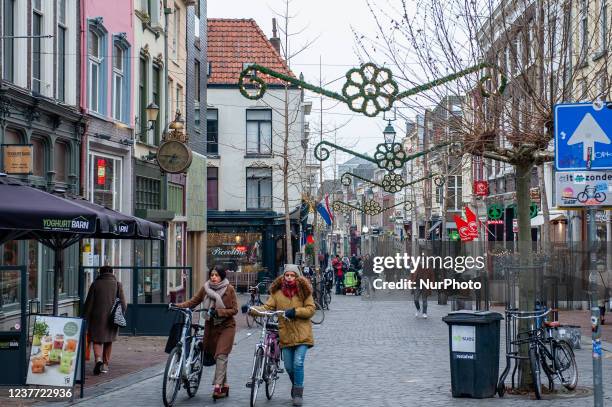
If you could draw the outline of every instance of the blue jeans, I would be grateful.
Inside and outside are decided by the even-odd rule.
[[[290,376],[293,376],[293,382],[295,387],[303,387],[304,377],[304,362],[308,346],[306,345],[300,345],[292,347],[286,347],[282,349],[282,353],[285,369]]]

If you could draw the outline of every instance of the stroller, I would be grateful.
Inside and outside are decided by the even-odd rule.
[[[359,294],[360,279],[358,273],[351,267],[348,272],[344,274],[344,283],[343,294],[346,295],[350,293],[357,295]]]

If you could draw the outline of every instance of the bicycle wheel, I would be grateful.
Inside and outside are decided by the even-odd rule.
[[[555,343],[555,361],[562,383],[568,390],[572,390],[576,388],[578,381],[578,371],[574,353],[570,344],[566,340],[561,340]]]
[[[251,384],[250,407],[254,407],[256,402],[259,386],[261,382],[264,358],[263,348],[257,348],[254,358],[253,368],[251,380]]]
[[[536,349],[535,347],[530,347],[529,352],[529,357],[530,365],[533,381],[534,388],[536,399],[541,399],[542,397],[541,390],[542,392],[541,383],[540,366]]]
[[[266,387],[265,385],[266,396],[269,401],[273,396],[278,378],[278,373],[277,375],[278,367],[278,361],[274,362],[269,360],[266,364],[266,381],[265,379]]]
[[[189,377],[186,383],[185,387],[188,394],[190,398],[194,397],[198,390],[200,383],[203,371],[203,354],[199,346],[195,346],[193,358],[191,358],[191,367]]]
[[[327,309],[329,309],[329,305],[331,302],[332,298],[331,291],[327,288],[326,287],[324,297],[327,304]]]
[[[319,302],[315,301],[315,305],[316,309],[315,313],[311,320],[313,324],[321,324],[324,320],[325,316],[324,311],[322,307]]]
[[[181,352],[180,348],[176,347],[171,352],[169,356],[165,367],[162,394],[164,406],[171,407],[174,403],[180,387],[181,381],[180,377],[181,371],[180,361],[181,357]]]

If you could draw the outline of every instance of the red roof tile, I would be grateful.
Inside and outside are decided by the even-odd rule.
[[[211,63],[211,74],[208,80],[209,84],[237,85],[240,73],[243,69],[243,63],[255,63],[285,74],[295,77],[288,67],[283,59],[274,48],[264,33],[253,19],[214,19],[208,19],[208,58]],[[264,75],[259,75],[269,84],[284,84],[283,81]]]

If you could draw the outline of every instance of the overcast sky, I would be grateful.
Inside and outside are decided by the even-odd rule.
[[[312,45],[295,57],[291,64],[292,71],[297,75],[302,71],[306,81],[313,84],[334,82],[324,87],[339,92],[344,82],[344,75],[347,70],[360,64],[356,51],[356,46],[351,27],[368,36],[375,36],[376,28],[369,10],[364,0],[291,0],[289,14],[296,17],[290,22],[289,32],[302,32],[293,37],[290,45],[292,50],[301,49],[304,43],[316,40]],[[369,118],[351,111],[346,106],[331,99],[324,99],[323,108],[323,125],[324,131],[342,126],[337,132],[337,143],[360,152],[373,153],[376,145],[383,141],[382,131],[387,123],[382,120],[382,114],[375,118]],[[282,19],[274,13],[284,14],[284,0],[208,0],[208,18],[253,18],[269,38],[272,33],[272,18],[276,17],[279,24]],[[314,103],[310,119],[312,136],[318,139],[319,119],[320,112],[318,95],[308,94],[309,98]],[[403,120],[398,120],[394,124],[399,136],[400,132],[405,126]],[[337,157],[338,164],[351,157],[340,152]],[[334,142],[334,134],[324,134],[324,139]],[[332,171],[329,165],[324,177],[332,179]],[[322,63],[322,75],[319,75],[319,58]]]

